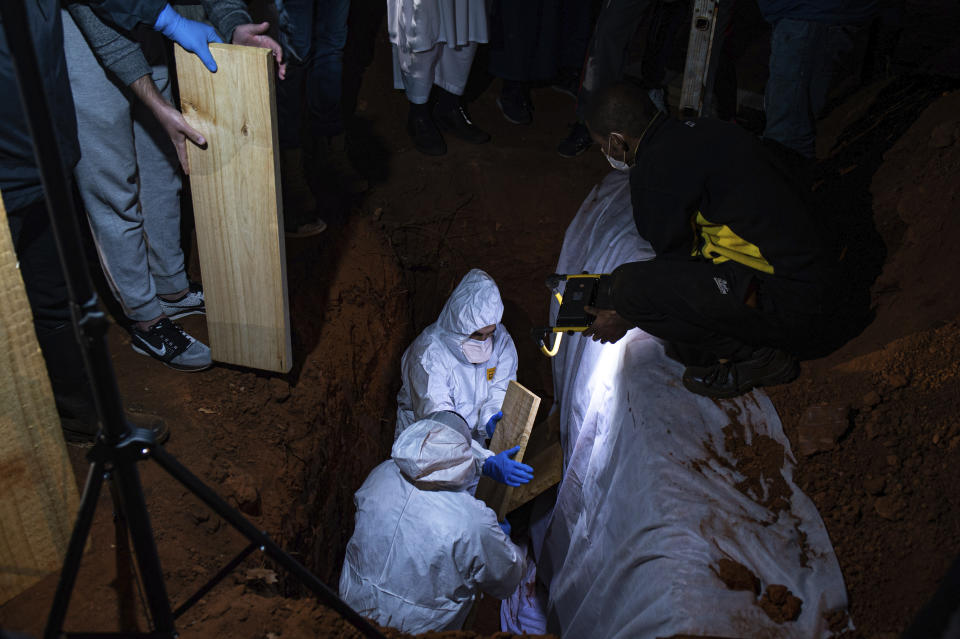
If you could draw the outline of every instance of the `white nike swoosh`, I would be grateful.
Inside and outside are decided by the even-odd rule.
[[[143,346],[145,346],[152,352],[159,357],[164,357],[166,354],[166,348],[165,344],[159,350],[154,347],[147,341],[141,338],[137,338]]]

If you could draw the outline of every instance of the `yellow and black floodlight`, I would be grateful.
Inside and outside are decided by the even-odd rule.
[[[555,326],[540,327],[532,329],[531,333],[543,353],[549,357],[555,356],[558,351],[563,333],[583,332],[589,328],[596,317],[586,312],[585,307],[607,308],[609,304],[609,274],[591,274],[587,273],[566,275],[553,273],[546,280],[546,284],[560,305],[557,315]],[[563,294],[560,293],[560,285],[566,281]]]

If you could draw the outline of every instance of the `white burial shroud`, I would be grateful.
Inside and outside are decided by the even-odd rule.
[[[577,335],[566,336],[553,363],[556,401],[560,411],[565,471],[553,512],[533,527],[533,543],[540,579],[550,587],[547,608],[550,629],[570,638],[641,639],[685,634],[736,637],[810,638],[831,636],[825,615],[847,607],[845,586],[828,534],[813,502],[792,482],[795,460],[774,407],[763,391],[755,391],[734,400],[716,401],[689,393],[681,384],[682,365],[666,357],[661,343],[636,328],[614,345],[603,345]],[[653,258],[652,248],[637,233],[632,216],[627,174],[614,171],[592,191],[566,232],[557,273],[608,273],[621,263]],[[718,562],[725,558],[740,563],[759,577],[762,591],[772,584],[785,586],[803,602],[797,620],[777,624],[758,605],[759,598],[751,592],[730,589],[718,578]],[[724,444],[732,435],[743,449],[764,441],[769,448],[784,447],[780,471],[752,482],[737,469],[737,460]],[[776,491],[784,496],[778,507],[773,503]]]

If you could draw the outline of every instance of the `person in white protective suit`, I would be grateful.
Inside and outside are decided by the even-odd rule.
[[[474,444],[474,452],[481,461],[483,474],[511,486],[527,483],[533,476],[533,468],[510,459],[520,448],[512,448],[495,455],[481,445],[493,435],[497,421],[503,416],[500,410],[510,380],[516,380],[517,354],[512,338],[502,324],[503,304],[498,287],[491,277],[481,269],[472,269],[462,279],[445,304],[437,321],[426,328],[404,352],[401,363],[402,387],[398,394],[396,436],[416,421],[438,411],[447,410],[460,415],[468,424]]]
[[[348,543],[339,585],[339,596],[356,611],[378,623],[409,633],[460,629],[479,590],[502,599],[510,595],[520,583],[524,568],[524,553],[508,538],[509,526],[498,524],[496,514],[470,494],[479,479],[479,462],[471,449],[471,436],[464,420],[454,413],[443,411],[421,420],[406,429],[394,443],[391,459],[374,468],[354,497],[357,510],[354,534]]]
[[[487,142],[491,136],[473,124],[461,100],[478,44],[488,42],[486,0],[387,0],[388,30],[393,52],[395,88],[405,90],[409,102],[408,131],[419,151],[428,155],[444,155],[447,148],[440,128],[474,145]],[[433,89],[436,104],[432,116],[428,104]]]

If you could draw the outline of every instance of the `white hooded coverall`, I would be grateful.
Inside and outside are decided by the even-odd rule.
[[[500,530],[495,513],[468,492],[479,479],[479,461],[471,450],[465,426],[460,431],[440,421],[461,420],[448,413],[421,420],[404,431],[393,445],[392,458],[375,468],[354,496],[357,510],[355,529],[349,542],[339,584],[339,596],[358,613],[380,624],[409,633],[460,629],[479,589],[501,599],[510,595],[519,585],[524,569],[524,553]]]
[[[485,426],[490,417],[501,409],[509,381],[517,378],[517,352],[512,339],[502,323],[503,305],[498,287],[491,277],[482,270],[474,269],[466,274],[446,302],[437,321],[426,328],[404,352],[401,363],[402,387],[398,394],[397,435],[414,422],[438,411],[452,411],[464,418],[471,429],[475,441],[482,444],[486,438]],[[489,325],[497,325],[493,337],[493,351],[489,360],[481,364],[470,364],[460,346],[474,332]]]

